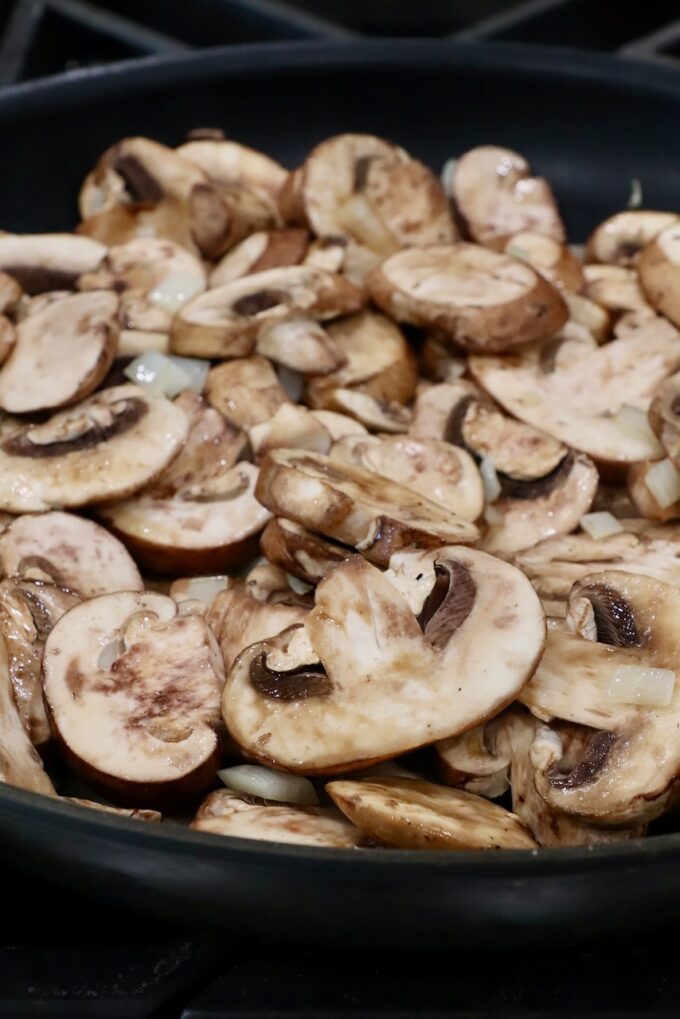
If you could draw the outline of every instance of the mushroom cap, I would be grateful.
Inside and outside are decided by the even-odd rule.
[[[175,242],[195,254],[201,254],[193,234],[189,208],[186,200],[177,198],[165,198],[156,202],[134,202],[130,204],[115,204],[81,221],[76,228],[76,236],[89,238],[108,246],[123,245],[137,238],[163,238]]]
[[[591,262],[627,266],[633,265],[642,249],[668,226],[677,225],[679,218],[675,213],[636,209],[629,209],[616,213],[605,220],[591,233],[586,245],[586,261]]]
[[[608,310],[615,313],[630,311],[653,311],[640,284],[640,279],[637,269],[619,265],[589,264],[583,267],[585,282],[584,296]]]
[[[14,699],[7,650],[4,639],[0,636],[0,716],[2,720],[2,754],[0,760],[0,782],[49,796],[57,796],[54,787],[44,769],[40,758],[30,741],[22,724]]]
[[[578,292],[583,287],[584,279],[581,263],[567,245],[547,235],[532,231],[522,231],[510,237],[503,250],[506,254],[526,262],[551,283],[560,288],[566,288]]]
[[[326,790],[343,813],[372,839],[385,845],[408,849],[448,850],[491,849],[534,849],[536,842],[517,816],[480,796],[424,781],[386,776],[381,780],[335,781],[327,784]]]
[[[79,276],[83,273],[95,270],[106,254],[106,247],[95,239],[64,233],[21,235],[6,233],[0,236],[0,269],[15,279],[27,294],[32,295],[47,291],[73,288]]]
[[[174,149],[177,155],[198,167],[209,180],[221,184],[238,184],[275,197],[287,179],[288,171],[273,159],[261,152],[231,140],[221,139],[203,139],[190,141]]]
[[[81,506],[127,495],[140,488],[163,469],[182,446],[189,430],[186,413],[163,397],[149,395],[138,386],[128,385],[103,390],[70,410],[58,412],[41,425],[24,425],[0,442],[0,508],[13,512],[39,512],[52,508]]]
[[[680,326],[680,299],[677,292],[680,285],[680,217],[676,216],[671,224],[657,234],[641,251],[638,262],[639,279],[646,297],[656,310],[667,316],[675,324]]]
[[[551,336],[564,325],[568,317],[566,305],[557,290],[525,263],[474,244],[459,244],[405,249],[385,259],[368,277],[369,292],[377,304],[399,321],[420,327],[433,328],[461,347],[474,351],[502,351]]]
[[[306,529],[293,521],[281,517],[277,517],[269,521],[260,538],[260,549],[268,560],[294,576],[308,583],[315,585],[338,564],[351,557],[354,553],[353,549],[330,542]]]
[[[217,365],[210,370],[206,384],[206,399],[229,420],[245,429],[269,421],[279,408],[289,401],[269,361],[260,355],[247,358],[239,358]]]

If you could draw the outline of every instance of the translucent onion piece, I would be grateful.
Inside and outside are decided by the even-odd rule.
[[[680,499],[680,474],[670,459],[664,459],[654,464],[648,470],[645,479],[645,484],[648,489],[661,509],[666,509]]]
[[[218,771],[218,775],[224,784],[235,791],[267,800],[301,805],[316,805],[319,801],[313,785],[309,780],[301,776],[288,774],[257,765],[239,765]]]
[[[483,456],[479,468],[483,484],[485,500],[488,503],[492,503],[497,499],[501,492],[501,487],[493,461],[489,457]]]
[[[203,392],[210,367],[210,361],[194,358],[172,355],[168,359],[187,375],[190,379],[188,388],[199,394]]]
[[[188,271],[177,270],[169,273],[148,293],[148,301],[173,313],[183,304],[192,297],[204,289],[205,282],[202,276]]]
[[[665,707],[670,704],[673,696],[675,681],[675,674],[673,670],[631,665],[629,666],[621,665],[616,670],[609,685],[608,694],[611,699],[619,703],[658,707]]]
[[[176,364],[167,356],[157,351],[149,351],[134,359],[124,371],[125,376],[135,383],[157,394],[163,395],[171,399],[187,388],[192,388],[192,379],[188,372]]]
[[[621,533],[624,529],[619,521],[608,510],[586,514],[580,518],[580,525],[583,531],[595,540],[601,539],[617,533]]]
[[[180,589],[175,591],[171,590],[171,595],[176,601],[181,602],[194,600],[206,605],[210,605],[220,591],[226,590],[229,585],[229,577],[225,575],[217,575],[213,576],[204,576],[192,578],[182,584]]]
[[[650,426],[646,412],[629,404],[624,404],[617,413],[614,419],[620,428],[621,432],[647,444],[649,451],[646,458],[653,459],[663,456],[664,451],[659,441]]]

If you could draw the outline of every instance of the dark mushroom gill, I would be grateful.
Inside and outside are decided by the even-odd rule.
[[[454,561],[439,561],[435,561],[435,582],[417,619],[426,639],[432,646],[439,650],[445,648],[453,635],[471,614],[476,595],[476,586],[470,571],[464,564]]]

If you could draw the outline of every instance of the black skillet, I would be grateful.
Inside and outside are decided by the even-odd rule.
[[[633,177],[641,182],[646,207],[680,209],[680,74],[666,68],[571,52],[508,45],[456,47],[438,42],[369,42],[274,45],[218,50],[76,73],[65,79],[24,85],[0,94],[0,228],[19,231],[69,229],[75,221],[75,197],[82,177],[104,148],[123,135],[146,134],[174,145],[195,126],[220,126],[235,138],[263,149],[294,166],[317,140],[343,130],[364,130],[392,138],[435,167],[472,144],[491,142],[520,149],[554,184],[573,239],[580,239],[607,214],[626,205]],[[178,828],[123,821],[4,787],[0,789],[0,853],[15,864],[119,905],[276,939],[354,945],[451,948],[455,946],[566,942],[633,931],[672,921],[680,906],[680,835],[664,835],[610,847],[525,852],[440,854],[397,851],[325,851],[219,838]],[[92,911],[99,924],[106,915]]]

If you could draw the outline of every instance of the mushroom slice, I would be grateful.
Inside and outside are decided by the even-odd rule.
[[[221,659],[212,631],[200,615],[179,616],[175,600],[155,593],[125,593],[106,594],[82,603],[63,616],[46,641],[43,665],[44,695],[55,733],[67,762],[94,787],[104,790],[108,798],[125,806],[160,806],[166,799],[174,804],[208,787],[215,780],[220,691],[223,679]]]
[[[0,716],[2,720],[2,754],[0,760],[0,782],[49,796],[56,796],[56,792],[50,779],[44,770],[40,757],[31,743],[22,724],[14,699],[12,683],[10,677],[8,655],[4,639],[0,638]]]
[[[309,584],[316,585],[336,566],[353,555],[353,550],[344,546],[329,542],[292,521],[277,517],[268,523],[260,539],[260,547],[263,554],[270,562],[280,567],[288,573]]]
[[[268,453],[261,465],[256,494],[261,503],[278,516],[285,516],[312,530],[354,547],[379,565],[386,565],[393,553],[407,547],[431,548],[450,543],[471,543],[478,538],[477,528],[471,523],[402,486],[363,469],[338,463],[326,456],[292,450],[276,450]]]
[[[91,394],[110,370],[114,358],[118,333],[117,315],[118,299],[116,295],[101,290],[85,294],[75,294],[50,304],[41,311],[31,314],[17,326],[16,342],[0,373],[0,408],[11,413],[23,413],[52,409],[73,403]]]
[[[331,435],[322,423],[316,419],[312,413],[305,408],[291,403],[284,403],[279,408],[269,422],[264,422],[251,428],[249,432],[250,443],[256,456],[262,458],[270,449],[281,448],[302,449],[325,454],[329,453],[332,443]]]
[[[219,642],[226,670],[230,669],[238,655],[249,646],[275,636],[290,627],[303,623],[310,607],[299,604],[299,599],[289,587],[271,593],[272,601],[258,599],[250,594],[246,586],[234,585],[218,594],[205,617]]]
[[[659,318],[650,321],[636,332],[593,350],[569,364],[545,373],[541,361],[541,350],[534,348],[508,358],[472,356],[469,361],[470,370],[477,382],[511,414],[599,461],[624,464],[662,456],[661,447],[646,421],[646,412],[653,394],[661,382],[680,365],[679,332],[669,323]]]
[[[376,303],[400,322],[433,329],[465,349],[475,351],[502,351],[553,335],[564,325],[568,317],[567,308],[557,289],[525,263],[474,244],[459,243],[454,245],[405,249],[387,258],[368,277],[368,289]]]
[[[496,738],[504,716],[502,715],[477,726],[457,736],[441,741],[435,745],[437,767],[443,781],[448,785],[462,788],[471,793],[490,798],[496,798],[504,794],[509,787],[509,774],[510,756],[505,746]]]
[[[210,794],[201,805],[191,827],[195,830],[219,835],[276,842],[339,848],[352,848],[363,845],[365,840],[360,831],[339,813],[328,808],[314,807],[297,807],[253,801],[229,790],[220,790]]]
[[[83,599],[114,591],[138,591],[144,588],[137,568],[123,545],[102,527],[92,521],[72,514],[55,511],[49,513],[25,515],[15,518],[0,535],[0,574],[11,577],[18,576],[48,581],[78,593]]]
[[[542,651],[545,623],[539,601],[525,577],[513,567],[486,554],[461,547],[450,547],[427,553],[406,553],[391,560],[395,568],[386,576],[358,555],[339,565],[316,587],[314,608],[305,618],[304,627],[247,648],[235,662],[224,689],[223,714],[230,733],[248,753],[285,770],[306,773],[324,773],[361,767],[367,762],[384,760],[463,731],[500,711],[521,690]],[[291,653],[294,635],[302,636]]]
[[[309,246],[309,234],[307,230],[298,228],[255,232],[243,240],[229,251],[212,270],[210,278],[210,287],[215,288],[245,276],[271,269],[300,264],[304,259]]]
[[[180,309],[173,320],[171,342],[173,352],[208,357],[238,357],[250,354],[263,326],[303,316],[321,320],[357,310],[364,301],[361,292],[341,277],[312,267],[291,266],[253,274],[208,291],[190,301]]]
[[[0,441],[0,508],[13,512],[38,512],[53,508],[83,506],[113,498],[121,498],[139,489],[162,470],[183,445],[189,429],[186,413],[163,397],[149,395],[136,386],[128,385],[105,389],[72,409],[55,414],[43,424],[22,426]]]
[[[668,459],[644,462],[630,465],[627,475],[627,488],[630,499],[638,513],[646,519],[663,522],[680,518],[680,474],[674,464]]]
[[[509,238],[521,232],[529,231],[550,237],[562,244],[565,239],[565,232],[551,187],[544,178],[532,176],[530,165],[522,155],[509,149],[486,145],[471,149],[457,159],[450,180],[450,195],[473,240],[488,246],[501,249]]]
[[[339,235],[320,237],[311,242],[304,259],[305,264],[320,267],[332,272],[340,272],[345,266],[348,242],[346,237]],[[355,281],[346,273],[351,282]]]
[[[7,360],[15,345],[17,333],[15,326],[5,315],[0,314],[0,366]]]
[[[421,373],[425,378],[436,383],[457,381],[467,371],[467,365],[464,357],[454,354],[448,344],[434,335],[427,336],[420,350],[419,361]]]
[[[198,167],[210,181],[223,185],[235,185],[251,189],[273,199],[277,197],[288,176],[288,171],[273,159],[263,153],[233,141],[224,139],[201,139],[189,141],[175,149],[177,155]]]
[[[336,390],[352,389],[378,399],[407,405],[414,396],[418,379],[416,360],[400,328],[388,318],[371,310],[365,310],[355,315],[340,319],[328,325],[327,331],[335,347],[343,356],[344,362],[337,370],[325,375],[316,375],[307,380],[305,399],[312,408],[338,410]]]
[[[365,427],[354,418],[344,414],[332,411],[324,410],[312,410],[311,414],[330,434],[332,441],[336,441],[346,436],[355,435],[366,435],[367,431]]]
[[[13,577],[0,582],[0,629],[3,639],[3,655],[6,644],[9,672],[16,707],[28,737],[35,746],[42,747],[48,743],[51,735],[42,697],[41,667],[45,642],[52,628],[65,612],[81,601],[75,592],[39,580],[22,577]]]
[[[484,496],[481,478],[472,457],[463,450],[441,441],[397,436],[349,436],[333,444],[330,458],[339,462],[358,466],[394,481],[473,522],[479,517],[484,507]]]
[[[263,327],[258,337],[256,345],[256,352],[294,371],[305,373],[326,374],[337,370],[344,363],[344,357],[321,324],[312,319],[303,316],[269,324]]]
[[[646,297],[656,310],[668,317],[675,324],[680,326],[680,299],[676,293],[680,282],[680,217],[675,216],[673,223],[662,230],[643,248],[638,261],[639,278]]]
[[[579,294],[572,293],[565,289],[562,294],[569,310],[569,323],[575,325],[583,327],[594,337],[598,344],[605,342],[610,337],[612,317],[610,312],[594,301]]]
[[[565,288],[577,292],[583,287],[584,278],[581,264],[568,246],[552,237],[534,231],[523,231],[512,236],[505,245],[504,250],[505,254],[528,263],[551,283],[560,288]]]
[[[76,236],[83,236],[110,246],[123,245],[136,238],[165,238],[178,244],[195,254],[201,254],[192,233],[189,209],[186,201],[174,198],[168,198],[154,203],[144,202],[112,206],[81,221],[76,228]]]
[[[121,808],[86,799],[71,797],[61,797],[63,801],[116,816],[149,822],[162,822],[162,816],[159,811],[147,809]]]
[[[641,287],[637,270],[625,266],[592,264],[583,266],[585,281],[585,296],[609,311],[617,313],[629,311],[646,311],[652,313],[654,312]]]
[[[380,400],[369,394],[352,389],[336,389],[333,394],[335,405],[342,409],[347,415],[351,415],[367,429],[389,433],[399,434],[407,432],[412,422],[412,410],[394,401]]]
[[[272,229],[279,224],[274,200],[240,185],[201,184],[192,187],[188,200],[188,213],[191,232],[202,255],[210,260],[216,260],[253,232]]]
[[[0,271],[0,314],[4,314],[15,310],[23,295],[23,289],[14,277],[5,272]]]
[[[249,358],[235,359],[216,366],[209,371],[206,386],[206,396],[209,402],[228,419],[246,430],[256,425],[270,421],[278,409],[289,401],[269,361],[265,357],[254,356]]]
[[[19,235],[6,233],[0,236],[0,270],[14,278],[24,291],[30,295],[39,294],[45,291],[72,289],[81,274],[95,270],[106,254],[106,248],[96,240],[65,233]]]
[[[197,576],[189,578],[178,578],[169,585],[168,593],[178,604],[191,602],[196,611],[200,611],[201,606],[204,611],[208,610],[219,593],[229,588],[231,581],[227,575],[217,575],[215,576]]]
[[[517,816],[480,796],[419,780],[386,777],[379,780],[335,781],[327,784],[326,790],[337,805],[356,826],[378,843],[404,849],[419,849],[446,851],[516,849],[532,849],[537,846],[530,833]]]
[[[674,213],[645,210],[626,210],[614,214],[602,222],[589,237],[586,247],[586,261],[591,262],[625,266],[629,266],[635,263],[640,252],[663,231],[668,227],[677,226],[680,218]]]

